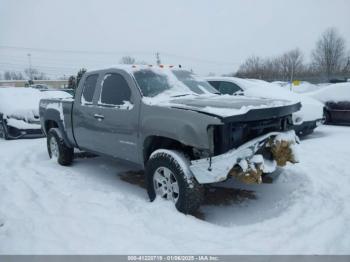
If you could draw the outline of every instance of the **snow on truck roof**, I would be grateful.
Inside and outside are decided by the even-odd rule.
[[[126,71],[130,73],[131,73],[138,70],[147,69],[156,69],[154,70],[160,69],[158,70],[165,69],[181,69],[186,70],[180,65],[176,65],[178,66],[172,65],[168,65],[162,64],[158,65],[146,64],[114,64],[116,65],[111,65],[106,67],[94,68],[90,70],[88,70],[89,73],[92,72],[103,70],[114,69],[118,69]]]

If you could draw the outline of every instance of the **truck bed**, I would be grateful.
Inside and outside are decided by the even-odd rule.
[[[72,122],[72,111],[74,99],[40,99],[39,109],[40,121],[46,135],[47,128],[47,124],[48,125],[52,119],[53,122],[58,120],[58,124],[61,129],[65,131],[63,133],[68,142],[73,146],[76,146],[76,144],[73,133]]]

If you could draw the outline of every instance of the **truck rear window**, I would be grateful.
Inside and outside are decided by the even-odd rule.
[[[82,104],[87,103],[92,103],[93,98],[95,90],[98,77],[98,74],[95,74],[88,76],[85,80],[83,87],[83,91],[81,99],[81,102]]]

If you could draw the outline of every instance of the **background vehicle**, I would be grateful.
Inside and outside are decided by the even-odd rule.
[[[144,66],[121,66],[85,73],[77,88],[75,100],[44,99],[40,101],[40,119],[42,127],[47,136],[48,155],[62,165],[70,165],[73,160],[73,149],[75,148],[132,162],[146,170],[147,190],[152,201],[157,195],[174,202],[178,210],[185,213],[194,212],[199,206],[203,197],[203,185],[220,182],[232,177],[247,183],[262,183],[262,172],[273,172],[278,165],[282,166],[289,162],[295,162],[293,147],[296,141],[294,131],[289,131],[292,125],[291,114],[300,108],[300,104],[286,101],[240,97],[233,98],[209,93],[198,94],[197,88],[202,84],[193,78],[191,88],[179,81],[171,70]]]
[[[31,87],[29,88],[32,88],[40,90],[48,90],[49,88],[49,86],[45,84],[34,84],[29,86]]]
[[[248,79],[244,79],[233,77],[209,77],[205,79],[222,94],[235,95],[243,95],[249,97],[260,97],[276,99],[285,99],[296,102],[301,102],[302,106],[301,110],[293,114],[293,120],[294,128],[298,135],[306,135],[312,133],[317,126],[322,123],[323,115],[323,104],[313,98],[287,90],[285,87],[281,87],[276,84],[272,84],[261,80]]]
[[[42,93],[44,97],[42,98],[72,98],[74,95],[74,89],[49,89],[45,90],[40,90]]]
[[[53,92],[49,91],[45,92],[40,92],[39,90],[31,88],[3,87],[0,90],[0,137],[7,139],[13,139],[25,137],[42,137],[43,135],[41,128],[39,116],[39,103],[41,98],[65,98],[72,96],[62,91],[57,91]]]
[[[309,96],[314,98],[324,103],[325,104],[324,111],[325,120],[327,124],[339,124],[350,125],[350,83],[340,83],[338,84],[333,84],[323,88],[319,90],[308,94]]]

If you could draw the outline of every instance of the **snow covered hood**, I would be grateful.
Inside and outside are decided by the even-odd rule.
[[[0,88],[0,112],[6,116],[23,119],[29,120],[33,120],[39,115],[38,111],[39,107],[39,102],[41,98],[40,91],[32,88],[12,88]]]
[[[220,117],[227,117],[246,114],[248,111],[258,109],[276,108],[285,106],[296,105],[288,101],[282,100],[278,100],[244,97],[240,96],[218,95],[212,95],[193,95],[166,100],[160,101],[155,101],[151,99],[143,99],[147,104],[151,104],[161,106],[171,107],[189,110],[216,115]]]
[[[337,102],[350,101],[350,83],[340,83],[338,84],[332,84],[328,86],[323,88],[320,90],[308,93],[307,95],[320,101],[324,103],[327,102]]]
[[[67,93],[59,91],[53,92],[49,91],[45,92],[41,92],[38,90],[31,88],[19,88],[7,87],[5,88],[0,88],[0,112],[6,116],[15,118],[19,119],[23,119],[27,121],[35,121],[39,116],[39,105],[40,99],[44,98],[59,97],[66,97],[71,96]]]

